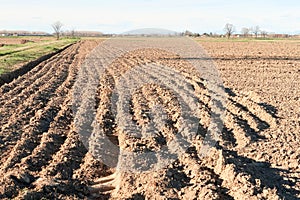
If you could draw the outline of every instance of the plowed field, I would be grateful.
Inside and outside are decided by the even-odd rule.
[[[30,71],[11,82],[0,87],[0,198],[35,199],[82,199],[86,198],[105,199],[241,199],[300,199],[300,193],[300,53],[299,42],[201,42],[201,44],[215,62],[223,80],[228,101],[226,107],[224,125],[221,137],[208,156],[203,157],[199,156],[204,135],[209,125],[209,118],[211,110],[210,97],[205,86],[205,81],[196,76],[192,68],[177,55],[156,49],[143,49],[126,54],[116,60],[106,72],[104,78],[100,81],[97,93],[97,119],[105,128],[109,138],[122,148],[132,151],[157,150],[171,140],[177,128],[179,116],[183,113],[174,94],[170,89],[153,84],[146,85],[137,90],[131,98],[132,119],[142,127],[148,124],[147,113],[153,104],[158,102],[165,108],[168,125],[162,132],[149,136],[146,140],[130,138],[114,125],[114,119],[109,111],[111,103],[109,98],[120,77],[135,65],[141,66],[132,72],[130,79],[135,80],[135,73],[153,76],[162,81],[173,80],[171,86],[177,93],[187,93],[186,89],[172,70],[182,74],[188,81],[187,86],[198,100],[200,122],[197,136],[187,151],[174,162],[165,167],[154,172],[144,173],[134,173],[124,172],[113,176],[112,188],[97,188],[97,180],[115,173],[116,169],[105,165],[91,155],[82,142],[75,128],[72,106],[74,85],[81,65],[88,54],[98,45],[101,41],[81,41],[37,65]],[[165,65],[170,66],[170,71],[156,66]]]

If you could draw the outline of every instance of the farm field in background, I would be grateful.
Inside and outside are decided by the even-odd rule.
[[[236,37],[228,39],[225,37],[207,37],[203,36],[205,37],[195,37],[194,40],[200,42],[227,42],[225,43],[232,42],[281,42],[285,43],[289,42],[296,43],[300,43],[300,38],[293,37],[289,38],[271,38],[267,37],[265,38],[259,37],[261,38],[249,37]]]

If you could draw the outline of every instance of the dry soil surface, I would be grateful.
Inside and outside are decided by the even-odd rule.
[[[131,98],[132,119],[141,126],[146,126],[148,122],[147,113],[152,105],[158,102],[163,105],[168,117],[168,124],[160,133],[146,140],[127,137],[113,122],[113,117],[109,110],[111,94],[119,78],[136,64],[156,63],[166,65],[186,77],[199,103],[200,128],[188,150],[175,161],[164,168],[153,172],[139,174],[126,172],[120,174],[117,178],[118,189],[95,194],[89,189],[95,180],[113,174],[116,169],[108,167],[96,159],[87,151],[74,127],[74,116],[72,112],[72,102],[74,85],[78,71],[86,55],[101,42],[93,40],[79,42],[40,64],[24,75],[7,84],[0,87],[0,173],[0,199],[35,199],[81,199],[85,198],[102,199],[265,199],[300,199],[300,80],[300,42],[200,42],[214,60],[223,80],[228,100],[221,140],[211,150],[209,156],[204,157],[198,156],[209,124],[210,106],[210,97],[205,86],[205,80],[196,77],[192,67],[178,56],[158,49],[143,49],[125,54],[113,63],[99,84],[97,100],[97,119],[111,139],[122,148],[131,151],[154,151],[171,141],[178,128],[178,118],[182,111],[172,90],[152,84],[139,88]],[[142,66],[137,73],[152,75],[164,80],[172,75],[169,71],[153,66],[152,71]],[[179,82],[174,81],[173,86],[176,91],[183,90]]]

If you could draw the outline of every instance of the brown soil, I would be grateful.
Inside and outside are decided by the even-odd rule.
[[[15,69],[11,71],[12,72],[1,74],[0,77],[0,86],[1,86],[6,83],[9,83],[20,76],[26,73],[35,67],[42,62],[61,52],[70,46],[69,44],[68,46],[64,47],[64,48],[52,53],[47,54],[38,58],[39,59],[34,60],[22,65],[23,64],[18,64],[12,67]]]
[[[100,42],[95,40],[76,43],[60,53],[41,63],[27,73],[11,82],[0,87],[0,155],[0,173],[0,198],[35,199],[81,199],[85,198],[114,199],[300,199],[300,132],[299,109],[300,79],[299,62],[300,52],[298,43],[234,43],[202,42],[201,44],[214,59],[224,81],[228,98],[228,104],[226,108],[226,118],[221,139],[211,151],[209,156],[202,158],[199,153],[204,136],[200,132],[186,153],[165,168],[154,172],[137,174],[123,172],[118,179],[119,188],[117,192],[113,190],[105,193],[91,194],[87,187],[95,180],[112,174],[115,170],[94,159],[79,139],[79,135],[75,132],[72,108],[73,88],[78,70],[85,57]],[[106,127],[110,118],[109,107],[111,93],[118,78],[137,63],[142,64],[153,62],[169,66],[186,76],[195,89],[194,93],[202,104],[200,126],[206,131],[209,121],[208,117],[210,109],[209,97],[203,83],[196,78],[191,68],[172,54],[154,49],[148,49],[129,53],[115,61],[107,71],[105,78],[100,83],[97,110],[97,120]],[[176,130],[178,117],[181,113],[177,100],[169,89],[150,84],[136,91],[132,98],[133,118],[142,126],[148,122],[142,114],[155,102],[160,102],[166,110],[169,120],[169,128],[163,131],[163,138],[168,142]],[[113,132],[112,139],[118,140],[119,146],[130,150],[157,149],[161,145],[151,138],[145,141],[128,138],[116,127],[107,126],[107,132]],[[169,73],[158,68],[154,70],[162,74],[161,79]],[[145,69],[139,73],[151,73]]]

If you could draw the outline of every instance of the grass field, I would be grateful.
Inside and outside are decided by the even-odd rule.
[[[39,40],[32,40],[32,38],[17,37],[13,38],[8,38],[2,37],[0,39],[0,43],[4,44],[0,49],[0,74],[4,73],[9,72],[28,62],[36,59],[44,55],[58,50],[74,42],[78,41],[78,39],[67,39],[67,38],[59,40],[53,40],[53,38],[46,38]],[[21,40],[27,40],[26,44],[21,44]]]

